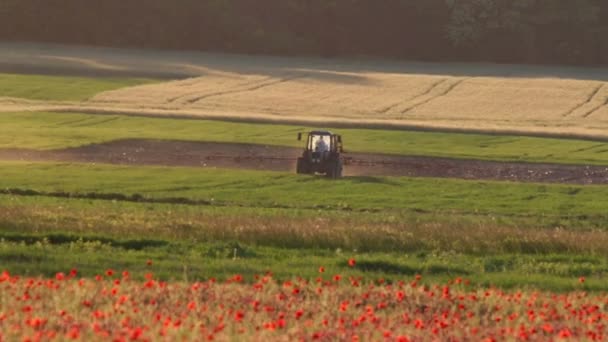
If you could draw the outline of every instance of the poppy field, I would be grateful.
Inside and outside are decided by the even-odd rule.
[[[604,340],[605,332],[608,257],[605,205],[606,186],[518,183],[426,178],[353,177],[333,182],[321,178],[262,171],[15,161],[3,161],[0,182],[0,273],[0,320],[0,341],[93,340],[244,340],[265,341],[322,340],[403,341]]]
[[[580,340],[599,341],[604,339],[606,331],[608,296],[585,292],[585,278],[574,279],[580,290],[559,294],[533,290],[503,290],[491,287],[475,287],[468,280],[458,277],[443,283],[427,283],[421,275],[393,282],[345,277],[319,265],[317,278],[309,279],[297,277],[281,281],[269,271],[249,279],[238,274],[222,281],[213,278],[196,282],[165,282],[148,273],[141,279],[132,279],[129,271],[108,270],[91,278],[80,278],[78,269],[57,273],[53,278],[21,277],[4,271],[0,276],[0,340],[112,340],[116,341],[185,340],[339,340],[414,341],[427,340],[460,341],[472,340],[485,341],[510,340],[526,341],[543,340]],[[356,259],[349,259],[348,267],[357,268]]]

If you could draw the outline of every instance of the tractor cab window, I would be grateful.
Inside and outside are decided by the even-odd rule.
[[[330,151],[331,147],[331,141],[330,136],[326,135],[314,135],[316,136],[312,136],[312,150],[315,152],[326,152]]]

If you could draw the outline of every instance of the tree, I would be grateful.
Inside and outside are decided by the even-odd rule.
[[[556,58],[575,63],[577,58],[581,58],[584,43],[589,41],[584,37],[592,37],[594,30],[599,29],[600,7],[596,0],[446,0],[446,4],[450,10],[450,19],[447,25],[447,35],[450,41],[454,46],[468,48],[492,41],[499,44],[511,36],[511,41],[518,42],[516,46],[510,46],[509,50],[514,54],[514,59],[523,59],[532,62],[538,61],[540,53],[545,58]]]

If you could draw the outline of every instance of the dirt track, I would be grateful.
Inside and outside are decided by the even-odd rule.
[[[140,140],[123,140],[113,142],[61,150],[43,151],[16,149],[0,149],[0,160],[52,161],[119,164],[126,165],[154,165],[217,168],[230,168],[289,172],[295,170],[295,161],[301,150],[296,148],[241,144]],[[346,153],[345,176],[399,176],[430,177],[550,183],[581,184],[608,184],[608,166],[579,166],[552,164],[541,164],[497,162],[425,157],[380,155],[357,153]]]

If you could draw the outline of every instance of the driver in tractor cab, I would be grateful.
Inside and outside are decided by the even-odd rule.
[[[318,152],[322,154],[322,155],[329,151],[329,147],[325,141],[323,137],[319,137],[316,142],[315,145],[315,152]]]

